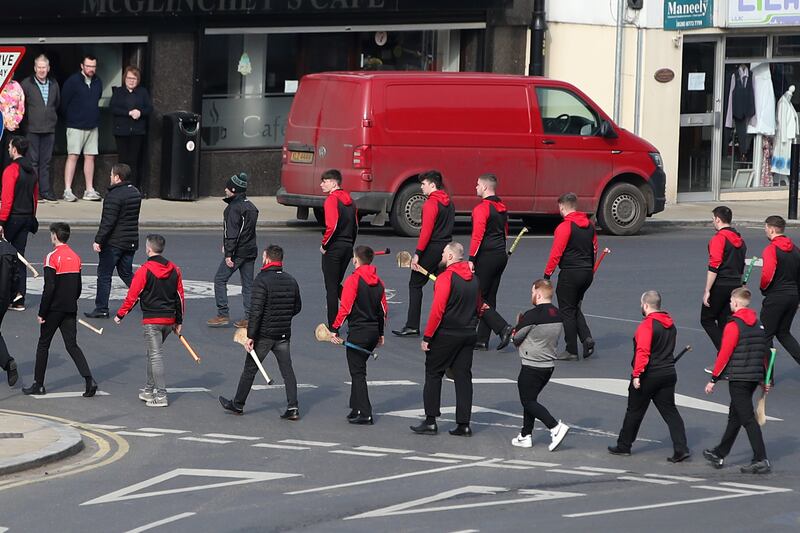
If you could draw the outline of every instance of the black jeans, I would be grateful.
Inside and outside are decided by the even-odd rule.
[[[34,231],[34,217],[30,216],[10,216],[7,221],[4,227],[4,236],[14,247],[18,252],[24,256],[27,243],[28,235]],[[19,304],[23,304],[26,293],[26,266],[20,261],[17,262],[18,276],[18,283],[14,295],[21,294],[23,298],[15,303]]]
[[[363,416],[372,416],[372,407],[369,398],[366,377],[367,365],[370,355],[348,347],[346,351],[349,372],[351,377],[351,391],[349,405],[351,409],[360,411]],[[351,343],[371,351],[377,346],[379,336],[377,331],[367,331],[356,329],[348,331],[347,341]]]
[[[471,416],[472,398],[472,375],[471,370],[476,334],[466,332],[462,335],[448,335],[440,333],[436,334],[429,344],[429,350],[426,354],[425,367],[425,380],[423,392],[424,409],[427,417],[438,417],[442,415],[440,411],[442,378],[447,368],[452,369],[456,395],[456,423],[461,424],[469,424]]]
[[[566,350],[573,354],[578,354],[577,337],[582,342],[592,335],[581,309],[583,297],[593,281],[593,270],[560,270],[556,290],[557,303],[563,319]]]
[[[109,300],[112,283],[112,276],[115,268],[121,280],[129,287],[131,283],[133,275],[132,266],[135,252],[132,250],[129,251],[107,245],[101,248],[97,269],[97,289],[95,301],[95,310],[109,312]]]
[[[292,364],[290,352],[290,339],[282,339],[278,340],[265,338],[256,339],[254,348],[259,359],[262,363],[271,350],[275,356],[284,382],[288,408],[298,408],[297,389],[297,383]],[[257,367],[250,354],[246,354],[244,366],[233,402],[238,408],[243,408],[253,384],[255,377],[259,372]]]
[[[488,304],[492,309],[496,308],[497,293],[500,285],[501,277],[507,265],[508,257],[504,249],[501,253],[493,253],[481,254],[476,260],[474,264],[475,272],[478,278],[482,298],[484,303]],[[488,343],[492,329],[486,319],[481,319],[478,326],[477,333],[477,342],[482,343]]]
[[[700,322],[709,337],[717,350],[720,348],[723,330],[731,315],[730,306],[730,296],[732,291],[736,288],[741,286],[741,284],[722,284],[716,283],[711,287],[709,299],[709,308],[701,304]]]
[[[773,339],[777,336],[778,341],[800,365],[800,345],[790,331],[793,320],[798,309],[799,300],[797,294],[769,294],[763,300],[760,317],[764,330],[768,345],[773,347]]]
[[[0,305],[1,309],[0,310],[0,367],[4,370],[8,370],[8,363],[12,358],[9,353],[5,342],[2,336],[2,322],[7,311],[7,305]]]
[[[40,197],[44,197],[52,194],[52,186],[50,182],[50,176],[49,167],[52,157],[55,140],[55,133],[32,133],[28,132],[26,136],[30,143],[29,149],[27,155],[38,176],[39,190]]]
[[[321,265],[326,293],[327,314],[328,326],[331,327],[337,316],[341,291],[341,284],[349,265],[353,257],[353,248],[352,244],[341,242],[337,242],[332,244],[321,257]]]
[[[140,188],[142,181],[142,177],[140,171],[140,165],[142,149],[144,145],[145,135],[129,135],[127,136],[115,136],[118,154],[118,162],[128,164],[131,169],[131,175],[129,180],[135,187]]]
[[[518,378],[518,388],[520,400],[523,408],[523,426],[520,433],[524,436],[530,435],[533,430],[535,419],[539,419],[549,429],[556,427],[558,422],[543,405],[538,402],[538,396],[547,384],[554,372],[554,368],[540,368],[522,365]]]
[[[661,375],[645,376],[641,378],[641,385],[640,389],[635,389],[631,381],[628,391],[628,403],[623,425],[618,438],[618,447],[629,452],[637,436],[642,421],[651,401],[652,401],[668,426],[675,454],[689,453],[684,423],[677,409],[674,399],[677,375],[673,372]]]
[[[729,454],[741,427],[745,427],[753,453],[753,461],[760,461],[767,458],[762,433],[760,427],[756,421],[752,401],[752,396],[759,386],[758,382],[731,381],[728,386],[731,399],[727,425],[720,444],[715,449],[717,455],[724,458]]]
[[[90,379],[92,375],[85,357],[77,342],[77,320],[76,313],[67,313],[54,311],[49,313],[44,317],[45,323],[40,325],[40,337],[37,345],[34,376],[34,381],[40,385],[44,384],[45,375],[49,354],[49,349],[56,331],[60,330],[65,347],[76,366],[81,376]]]
[[[422,302],[423,296],[423,288],[429,280],[428,277],[416,271],[411,271],[409,282],[409,301],[406,328],[419,329],[420,327]],[[436,274],[441,261],[443,249],[449,243],[443,242],[431,242],[423,253],[419,258],[419,265],[432,274]]]

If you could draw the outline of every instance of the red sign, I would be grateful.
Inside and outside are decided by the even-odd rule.
[[[6,47],[0,46],[0,91],[1,91],[16,69],[26,50],[24,46],[10,47]]]

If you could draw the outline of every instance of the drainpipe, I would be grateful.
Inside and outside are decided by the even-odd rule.
[[[545,14],[545,0],[534,0],[534,4],[530,28],[531,32],[530,57],[529,70],[528,74],[534,76],[544,76],[545,33],[547,29]]]
[[[625,0],[617,0],[616,41],[614,94],[613,109],[613,118],[615,123],[619,124],[621,115],[620,104],[622,76],[623,37],[624,18],[625,6]]]
[[[635,89],[634,118],[634,133],[638,136],[640,129],[641,103],[642,75],[642,64],[643,42],[643,28],[637,28],[637,47],[636,60]]]

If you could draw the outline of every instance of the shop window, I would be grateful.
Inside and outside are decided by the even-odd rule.
[[[755,58],[766,57],[767,45],[767,36],[758,36],[756,37],[729,37],[726,41],[726,58]]]
[[[796,57],[800,56],[800,35],[777,35],[773,37],[773,49],[772,53],[773,57]]]
[[[536,92],[544,133],[558,135],[574,135],[589,136],[597,133],[599,126],[599,121],[596,113],[574,94],[565,90],[538,87]]]

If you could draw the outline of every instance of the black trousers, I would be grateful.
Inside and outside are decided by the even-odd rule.
[[[456,423],[461,424],[469,424],[471,416],[472,398],[472,375],[471,370],[474,346],[476,342],[476,335],[465,332],[463,335],[448,335],[440,333],[436,334],[429,344],[429,350],[426,354],[425,369],[425,380],[423,392],[424,409],[427,417],[440,417],[442,378],[447,368],[452,369],[456,395]]]
[[[719,456],[724,458],[729,454],[741,427],[745,427],[753,452],[753,461],[760,461],[767,458],[761,429],[756,420],[753,408],[752,397],[759,385],[757,382],[731,381],[728,386],[731,399],[727,425],[721,441],[715,451]]]
[[[2,322],[7,311],[8,304],[0,304],[0,367],[4,370],[8,370],[8,364],[12,358],[9,353],[5,342],[2,336]]]
[[[623,425],[618,438],[618,447],[629,452],[637,436],[641,424],[651,401],[654,403],[661,416],[667,424],[675,454],[689,453],[684,423],[678,411],[674,399],[677,374],[673,373],[651,376],[644,376],[641,380],[641,385],[640,389],[635,389],[631,381],[628,391],[628,403]]]
[[[128,136],[115,136],[118,154],[118,162],[128,164],[131,169],[131,175],[129,180],[136,188],[141,190],[142,178],[140,167],[142,148],[144,145],[145,135],[130,135]]]
[[[418,329],[420,328],[423,293],[422,289],[430,279],[417,271],[411,271],[409,282],[409,304],[406,325],[407,328]],[[431,242],[423,253],[419,258],[419,265],[432,274],[437,274],[442,256],[443,249],[449,243],[443,242]]]
[[[560,270],[558,278],[556,293],[557,303],[563,319],[566,349],[569,353],[578,354],[577,337],[582,342],[592,335],[581,309],[583,297],[593,281],[593,270]]]
[[[474,264],[475,272],[478,278],[482,298],[484,303],[488,304],[492,309],[496,308],[497,295],[502,275],[507,265],[508,257],[504,249],[501,253],[481,254],[476,260]],[[487,344],[492,330],[489,323],[485,319],[481,319],[478,326],[477,333],[477,342]]]
[[[287,407],[292,408],[298,407],[297,390],[297,383],[292,364],[290,352],[290,339],[277,339],[260,338],[255,341],[254,351],[262,363],[271,350],[274,353],[284,382],[287,399]],[[243,408],[255,379],[256,375],[260,373],[251,355],[246,353],[244,366],[233,402],[239,408]]]
[[[351,409],[360,411],[362,415],[372,416],[372,407],[369,399],[367,383],[367,365],[370,355],[348,347],[346,353],[348,367],[351,378],[351,391],[349,405]],[[378,332],[359,329],[353,329],[348,331],[347,341],[371,351],[377,346],[379,338]]]
[[[741,284],[722,284],[716,283],[711,287],[709,301],[709,308],[701,303],[700,323],[707,334],[718,351],[720,347],[723,331],[731,315],[730,306],[730,296],[732,291],[736,288],[741,286]]]
[[[18,252],[24,256],[29,233],[32,233],[35,225],[35,218],[31,216],[10,216],[4,227],[4,238],[10,242]],[[18,282],[14,296],[19,293],[24,297],[15,303],[24,304],[26,292],[27,276],[26,267],[21,261],[17,261],[18,278]]]
[[[340,242],[331,245],[322,256],[321,262],[324,284],[326,292],[327,313],[328,327],[330,328],[335,320],[338,312],[339,302],[339,297],[341,293],[341,284],[349,265],[353,257],[353,248],[352,244]]]
[[[791,333],[790,329],[798,307],[799,300],[796,294],[769,294],[763,300],[760,317],[769,346],[773,346],[773,339],[777,336],[778,341],[800,365],[800,345]]]
[[[538,396],[547,384],[554,372],[554,368],[540,368],[522,365],[518,378],[518,388],[520,400],[523,408],[523,426],[520,433],[524,436],[530,435],[533,430],[535,419],[539,419],[549,430],[557,426],[557,421],[543,405],[538,402]]]
[[[52,311],[44,317],[45,323],[40,325],[40,336],[37,347],[34,374],[34,381],[43,386],[51,343],[56,331],[60,330],[65,347],[76,366],[81,376],[90,379],[92,375],[85,357],[77,342],[77,318],[76,313],[68,313]]]

